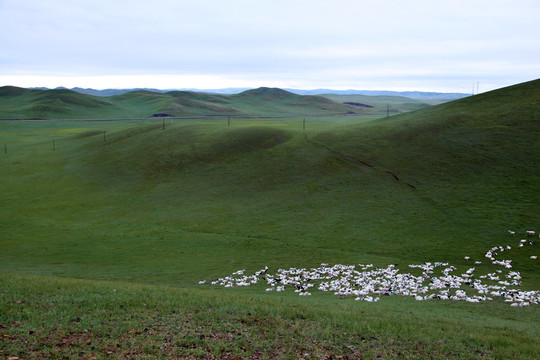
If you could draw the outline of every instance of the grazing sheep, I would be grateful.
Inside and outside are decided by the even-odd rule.
[[[513,249],[509,246],[495,246],[486,252],[485,257],[491,260],[492,264],[501,266],[506,269],[498,269],[486,275],[475,275],[476,268],[472,267],[460,275],[453,273],[457,268],[446,263],[439,262],[409,265],[409,268],[418,269],[421,275],[400,272],[395,265],[390,265],[385,268],[375,268],[373,264],[363,265],[322,264],[317,268],[306,269],[302,268],[278,269],[275,274],[268,274],[268,266],[250,276],[244,275],[245,269],[237,271],[231,276],[218,279],[210,283],[226,287],[241,286],[249,286],[264,280],[270,287],[265,290],[269,292],[280,292],[285,291],[287,285],[291,285],[300,296],[311,296],[307,290],[313,287],[321,291],[333,293],[341,299],[353,295],[356,301],[375,302],[379,301],[381,295],[391,296],[395,295],[410,296],[419,301],[435,299],[465,301],[473,303],[493,300],[494,296],[502,298],[513,306],[527,306],[540,303],[540,291],[522,291],[516,286],[521,286],[521,274],[517,271],[510,271],[512,260],[497,260],[498,254]],[[523,247],[527,242],[533,246],[534,242],[522,239],[518,247]],[[537,260],[537,255],[531,255],[530,259]],[[455,289],[454,295],[450,294],[451,289]],[[205,279],[198,284],[205,284]],[[482,264],[479,260],[474,264]],[[470,260],[467,255],[464,260]]]

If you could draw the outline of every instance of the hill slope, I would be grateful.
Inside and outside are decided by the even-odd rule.
[[[540,80],[522,84],[394,117],[378,120],[357,128],[318,134],[312,141],[330,148],[348,158],[357,159],[396,176],[400,183],[406,183],[414,186],[418,195],[446,214],[459,227],[475,222],[499,228],[518,226],[538,226],[540,219],[535,205],[540,198],[540,190],[537,185],[540,174],[539,164],[537,160],[540,149],[539,137],[540,133]],[[481,236],[482,230],[470,227],[471,232]]]
[[[26,89],[11,87],[2,87],[0,91],[0,118],[81,119],[143,118],[158,114],[165,114],[169,116],[188,116],[241,115],[245,116],[330,115],[351,113],[358,109],[351,106],[334,102],[322,97],[297,95],[278,89],[261,88],[234,95],[213,95],[181,91],[173,91],[165,93],[140,90],[107,97],[92,96],[65,89],[48,90]],[[279,91],[281,96],[270,95]]]
[[[430,102],[429,103],[401,96],[379,95],[378,96],[358,95],[349,95],[327,94],[322,95],[323,96],[329,99],[337,102],[355,105],[358,108],[363,108],[362,114],[377,114],[381,116],[388,115],[395,115],[401,113],[422,109],[440,103]]]
[[[314,132],[265,126],[227,127],[217,124],[170,124],[163,131],[160,123],[107,132],[106,142],[97,129],[57,142],[55,153],[39,153],[40,145],[4,157],[6,169],[2,176],[5,196],[1,199],[6,240],[0,266],[4,269],[26,269],[29,263],[35,271],[60,273],[66,276],[129,279],[188,284],[206,276],[216,276],[239,267],[256,269],[262,266],[314,266],[324,262],[359,262],[392,263],[454,260],[470,254],[480,257],[507,229],[536,230],[540,221],[536,207],[539,197],[538,141],[538,81],[406,114],[328,132]],[[538,282],[539,270],[524,252],[516,262]],[[133,266],[144,255],[145,267],[134,271]],[[23,254],[16,245],[23,240],[29,250]],[[43,250],[43,242],[52,242],[48,250]],[[68,229],[78,229],[76,239]],[[70,254],[56,252],[60,246]],[[63,262],[61,270],[51,264]],[[105,124],[88,124],[94,129]]]
[[[1,221],[0,248],[2,356],[71,357],[80,356],[259,357],[296,358],[308,353],[319,356],[368,357],[512,358],[537,359],[540,349],[536,333],[539,315],[537,307],[511,307],[500,298],[479,304],[438,300],[416,301],[411,297],[387,296],[377,303],[356,302],[350,297],[340,300],[328,292],[299,297],[293,290],[265,293],[265,285],[227,289],[198,284],[200,280],[215,279],[245,268],[247,274],[268,266],[273,274],[277,269],[318,267],[321,263],[390,265],[409,273],[408,265],[442,261],[452,264],[460,275],[475,266],[476,275],[494,273],[501,268],[485,260],[486,250],[498,245],[512,245],[503,255],[520,274],[523,290],[539,290],[538,245],[517,246],[526,230],[539,230],[539,130],[540,80],[365,124],[321,131],[281,122],[271,126],[258,119],[249,124],[195,121],[168,121],[164,130],[160,121],[86,122],[3,122],[0,143],[8,144],[0,158],[0,217]],[[168,106],[174,97],[134,93],[133,107],[146,98],[148,107]],[[277,97],[276,102],[290,103],[298,99],[277,91],[262,91],[262,95]],[[9,96],[36,97],[44,93],[27,93],[18,89],[0,89]],[[518,231],[518,236],[509,236],[507,229]]]
[[[331,115],[362,112],[355,107],[333,101],[321,96],[303,95],[298,95],[281,89],[261,87],[261,88],[245,91],[239,94],[231,95],[230,98],[234,100],[239,108],[245,109],[245,111],[257,111],[262,114],[285,116],[297,114],[312,115]]]

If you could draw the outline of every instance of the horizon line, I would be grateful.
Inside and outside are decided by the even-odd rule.
[[[373,90],[354,88],[341,89],[331,88],[300,88],[282,87],[270,86],[248,87],[227,87],[205,88],[195,88],[191,87],[185,88],[169,88],[147,87],[111,87],[105,88],[83,87],[77,86],[71,87],[59,86],[55,87],[37,86],[32,86],[28,87],[13,85],[2,85],[1,87],[15,87],[29,89],[55,90],[58,89],[74,90],[75,89],[101,91],[114,90],[147,90],[170,91],[208,91],[217,92],[221,90],[235,90],[244,91],[263,88],[302,91],[320,91],[325,90],[339,92],[357,91],[368,92],[381,92],[404,93],[422,93],[445,94],[451,94],[470,95],[470,92],[446,91],[416,90],[399,90],[377,89]]]

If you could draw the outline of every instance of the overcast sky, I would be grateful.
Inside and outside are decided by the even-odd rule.
[[[27,87],[91,87],[96,89],[146,87],[167,89],[178,88],[212,88],[269,86],[302,89],[329,88],[333,89],[414,90],[470,93],[477,86],[481,92],[540,78],[540,1],[536,0],[323,0],[143,0],[0,0],[0,84]]]

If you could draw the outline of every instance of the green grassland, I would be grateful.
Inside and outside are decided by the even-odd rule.
[[[537,308],[504,308],[495,304],[464,306],[455,303],[417,302],[411,299],[388,298],[376,305],[343,300],[262,295],[253,293],[248,295],[209,289],[177,288],[114,282],[104,282],[15,275],[1,275],[0,310],[2,317],[0,356],[26,358],[158,358],[213,359],[217,358],[292,359],[303,358],[382,359],[469,359],[506,358],[533,359],[538,357],[537,322]]]
[[[432,105],[436,105],[442,103],[442,101],[423,101],[409,98],[402,96],[394,96],[386,95],[372,96],[355,94],[351,95],[327,94],[322,94],[322,96],[338,103],[347,103],[362,104],[355,106],[359,109],[362,109],[362,114],[371,114],[376,115],[385,114],[394,115],[402,113],[421,109]]]
[[[242,269],[317,267],[320,263],[400,265],[445,261],[467,270],[466,255],[481,260],[486,250],[495,245],[513,244],[520,239],[509,237],[506,230],[539,230],[540,171],[538,167],[539,139],[540,81],[535,81],[387,118],[374,119],[369,116],[307,118],[305,131],[302,118],[285,115],[277,119],[234,118],[229,127],[227,119],[160,119],[78,122],[46,121],[0,122],[1,168],[0,305],[1,356],[43,357],[54,356],[161,356],[287,358],[340,356],[344,358],[539,358],[538,307],[512,308],[501,300],[479,304],[456,302],[417,302],[409,298],[387,297],[372,305],[321,293],[304,299],[291,292],[266,294],[263,286],[227,289],[197,284]],[[237,95],[245,113],[266,113],[269,109],[290,108],[290,93],[269,89],[259,89]],[[523,289],[536,290],[540,287],[540,267],[530,256],[537,254],[536,246],[512,253],[515,269],[522,273]],[[133,107],[163,109],[162,96],[137,93],[119,95],[132,99]],[[324,102],[294,95],[303,113],[315,114]],[[31,96],[26,92],[11,88],[12,96]],[[494,265],[483,263],[478,271],[493,271]],[[190,101],[206,101],[196,94]]]
[[[173,91],[165,93],[157,93],[143,90],[130,92],[125,94],[106,97],[92,96],[65,89],[46,90],[24,89],[10,86],[0,87],[0,119],[105,119],[146,118],[156,114],[165,114],[175,117],[198,116],[271,116],[275,117],[292,116],[329,116],[349,114],[381,116],[386,113],[387,105],[391,105],[391,114],[414,110],[427,105],[414,100],[402,97],[380,96],[366,97],[365,101],[369,104],[373,104],[373,108],[358,107],[345,104],[347,98],[333,100],[320,96],[301,96],[277,88],[262,88],[245,91],[239,94],[229,95],[209,94],[181,91]]]

